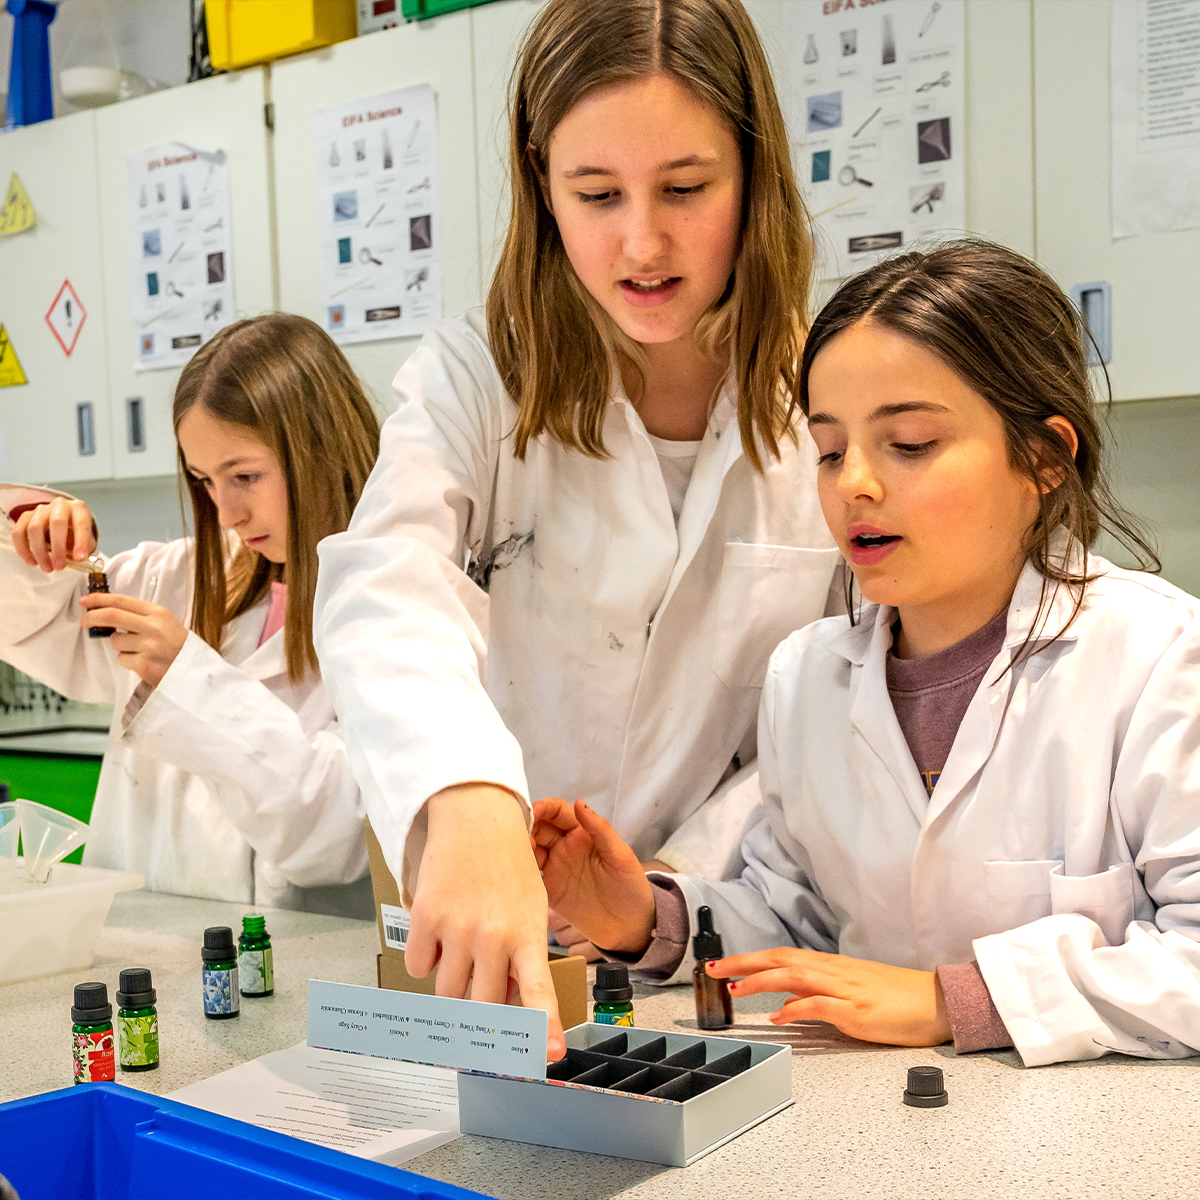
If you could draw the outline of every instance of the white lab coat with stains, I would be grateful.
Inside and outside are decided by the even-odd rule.
[[[770,651],[786,633],[824,615],[839,556],[818,509],[814,448],[805,426],[760,476],[743,456],[731,386],[721,391],[706,429],[676,528],[660,464],[639,417],[617,385],[603,426],[609,460],[592,459],[543,435],[531,441],[524,462],[515,457],[508,436],[518,416],[489,352],[484,312],[477,310],[434,327],[394,380],[401,407],[384,425],[379,459],[348,530],[323,541],[313,634],[371,819],[394,874],[411,889],[424,840],[423,802],[443,787],[480,780],[509,788],[524,800],[555,795],[583,799],[613,823],[641,856],[718,877],[741,868],[739,847],[758,789],[738,786],[755,755],[755,711]]]
[[[79,625],[88,577],[70,569],[48,575],[23,563],[12,549],[9,510],[61,494],[40,489],[0,488],[0,623],[0,658],[74,700],[114,705],[114,716],[96,794],[84,864],[140,872],[152,890],[259,905],[370,916],[369,884],[359,882],[367,871],[363,806],[332,706],[315,672],[293,687],[287,675],[282,629],[258,647],[269,601],[265,600],[227,625],[220,655],[192,632],[157,687],[152,689],[118,662],[109,639],[91,639]],[[110,590],[164,606],[186,624],[190,617],[193,569],[186,539],[165,544],[147,543],[105,561]]]
[[[885,668],[895,610],[868,606],[859,625],[848,628],[845,617],[822,621],[790,637],[771,658],[760,715],[759,758],[766,819],[747,836],[743,877],[721,885],[679,877],[694,930],[696,908],[709,903],[728,954],[790,944],[923,970],[977,960],[994,1002],[1026,1066],[1099,1057],[1111,1050],[1154,1059],[1190,1056],[1200,1047],[1200,601],[1150,575],[1126,571],[1091,556],[1088,569],[1103,575],[1086,589],[1082,612],[1056,642],[1074,606],[1067,588],[1058,587],[1031,656],[1006,670],[1032,627],[1043,577],[1027,565],[1009,607],[1006,641],[968,707],[933,795],[928,798],[888,696]],[[672,981],[684,979],[693,966],[689,955]]]

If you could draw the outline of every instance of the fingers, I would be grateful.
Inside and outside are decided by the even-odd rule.
[[[569,832],[578,826],[573,806],[561,798],[542,798],[533,803],[533,815],[535,826],[542,825],[565,832]]]
[[[707,972],[712,978],[730,978],[749,975],[772,969],[792,966],[797,967],[805,965],[806,956],[810,961],[807,965],[816,966],[814,960],[830,957],[814,951],[805,951],[790,947],[779,947],[768,950],[729,956],[708,965]]]
[[[11,536],[13,547],[26,565],[35,567],[39,566],[38,561],[30,547],[28,529],[34,512],[30,510],[21,514],[17,520],[12,531]]]
[[[82,561],[90,556],[95,547],[93,532],[94,522],[91,514],[86,505],[78,502],[71,506],[70,514],[72,554],[75,561]]]
[[[512,959],[511,966],[512,973],[516,980],[525,1007],[543,1009],[548,1013],[547,1057],[549,1061],[557,1061],[564,1056],[566,1049],[556,996],[544,948],[528,944],[518,948]]]
[[[831,981],[817,972],[809,972],[794,966],[761,971],[730,984],[730,992],[738,997],[764,993],[790,993],[800,997],[829,993]]]
[[[854,1006],[848,1001],[822,995],[814,996],[790,1001],[770,1016],[771,1022],[778,1025],[804,1020],[824,1021],[834,1025],[842,1032],[854,1037],[857,1026],[854,1017]]]
[[[580,826],[588,833],[601,857],[607,863],[615,865],[631,865],[640,872],[641,866],[632,850],[606,820],[590,809],[584,801],[578,800],[575,804],[575,815]]]
[[[571,944],[568,948],[568,954],[583,956],[588,963],[600,962],[602,958],[601,953],[591,941],[579,941]]]
[[[84,608],[93,609],[103,606],[120,609],[125,612],[145,617],[153,616],[156,612],[163,611],[161,607],[137,597],[116,593],[91,593],[81,597],[79,602]]]
[[[504,1003],[507,997],[510,976],[507,956],[491,954],[484,958],[476,957],[470,987],[470,999],[490,1003]]]
[[[428,931],[429,924],[420,911],[413,911],[411,915],[409,936],[406,945],[404,957],[406,970],[411,977],[416,979],[425,978],[438,964],[440,953],[440,945],[437,937]]]

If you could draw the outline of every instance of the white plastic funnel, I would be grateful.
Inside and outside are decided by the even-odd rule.
[[[37,883],[46,883],[53,866],[85,842],[89,832],[89,825],[56,810],[29,800],[16,799],[18,821],[21,831],[25,869],[27,875]]]
[[[19,824],[15,802],[0,803],[0,867],[15,867],[18,849]]]

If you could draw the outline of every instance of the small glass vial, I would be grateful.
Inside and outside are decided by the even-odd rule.
[[[238,941],[238,954],[237,958],[241,995],[249,997],[265,997],[273,994],[273,953],[269,934],[266,929],[264,915],[256,913],[244,914],[242,932]]]
[[[159,1067],[158,1015],[156,1006],[156,994],[149,968],[132,968],[120,971],[119,986],[116,992],[119,1058],[121,1070],[125,1072],[149,1071]]]
[[[595,1023],[629,1026],[634,1026],[633,990],[629,980],[628,967],[623,964],[600,963],[596,970],[596,982],[593,988],[594,1009],[592,1018]]]
[[[88,594],[100,593],[109,594],[109,587],[106,573],[101,570],[91,570],[88,574]],[[88,634],[90,638],[104,638],[111,637],[116,630],[111,627],[89,627]]]
[[[723,957],[722,937],[714,931],[711,909],[704,905],[697,911],[698,933],[693,939],[693,950],[696,961],[693,976],[698,1028],[705,1030],[721,1029],[733,1024],[733,1008],[727,980],[711,978],[706,971],[706,962]]]
[[[71,1015],[73,1023],[72,1030],[73,1071],[75,1084],[115,1080],[115,1058],[112,1007],[109,1002],[106,983],[100,982],[88,982],[75,986]]]
[[[206,1018],[226,1019],[238,1016],[240,1011],[239,975],[233,934],[231,927],[210,927],[204,931],[203,962],[203,1007]]]

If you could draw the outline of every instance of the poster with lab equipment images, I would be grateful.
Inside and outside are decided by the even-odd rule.
[[[436,106],[432,86],[422,84],[323,109],[314,115],[320,303],[325,328],[340,344],[419,335],[442,315],[441,240],[437,178]]]
[[[962,0],[793,0],[785,6],[789,76],[787,116],[798,178],[816,226],[819,279],[849,276],[900,250],[928,245],[965,230],[964,113],[964,17]]]
[[[181,366],[220,329],[234,320],[227,155],[222,150],[206,150],[171,142],[131,155],[127,160],[127,198],[135,370],[149,370]]]

